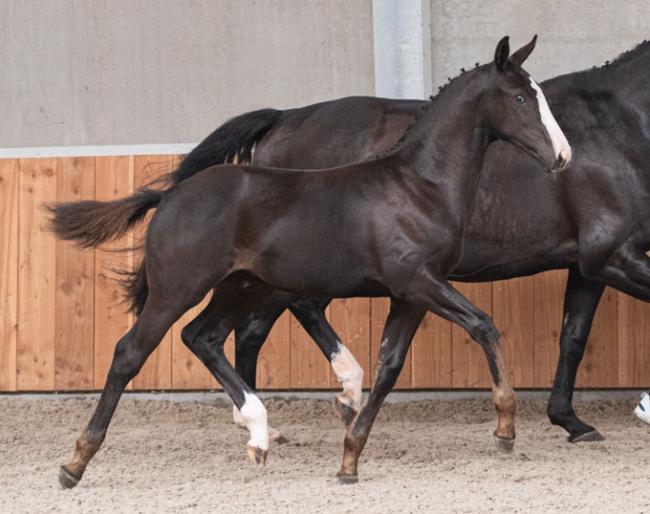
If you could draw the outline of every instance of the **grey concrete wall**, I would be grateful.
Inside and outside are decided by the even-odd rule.
[[[650,36],[650,1],[561,0],[303,0],[0,0],[0,62],[4,63],[0,83],[0,148],[54,146],[195,143],[232,115],[263,107],[287,108],[348,95],[375,93],[374,63],[383,64],[390,54],[373,55],[373,4],[399,6],[406,12],[424,8],[422,23],[430,22],[431,52],[426,41],[419,51],[432,61],[424,64],[425,96],[465,67],[492,59],[496,43],[502,35],[510,35],[513,48],[525,44],[536,32],[539,36],[538,47],[525,66],[539,80],[601,64]],[[399,91],[413,91],[413,78],[404,72],[404,83],[393,86]],[[380,49],[386,32],[375,34]],[[396,54],[409,51],[402,40]],[[396,27],[401,17],[394,16]]]
[[[528,42],[534,34],[538,34],[538,45],[524,67],[539,81],[558,75],[601,65],[646,39],[650,39],[650,2],[646,0],[544,0],[535,2],[527,0],[430,0],[432,31],[432,77],[434,90],[459,73],[461,67],[472,67],[476,62],[485,63],[492,59],[497,42],[503,35],[509,35],[513,50]]]
[[[198,142],[227,118],[252,109],[270,106],[278,108],[292,107],[347,95],[374,93],[372,21],[372,0],[0,0],[0,61],[3,67],[0,79],[0,148],[19,147],[175,143]]]

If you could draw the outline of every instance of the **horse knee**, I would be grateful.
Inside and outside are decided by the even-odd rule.
[[[485,349],[496,342],[500,340],[500,334],[490,316],[486,314],[479,317],[469,326],[468,331],[469,335]]]

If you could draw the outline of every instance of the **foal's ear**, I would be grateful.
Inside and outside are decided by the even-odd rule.
[[[510,37],[506,36],[500,40],[496,48],[495,54],[494,63],[496,67],[500,72],[504,71],[508,60],[509,54],[509,38]]]
[[[510,59],[517,65],[521,66],[528,57],[533,50],[535,46],[537,38],[536,34],[531,41],[531,42],[526,45],[515,52],[513,54]]]

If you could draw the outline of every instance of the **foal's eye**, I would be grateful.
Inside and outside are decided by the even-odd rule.
[[[525,98],[523,95],[519,94],[518,94],[514,96],[514,99],[515,103],[520,105],[524,103],[525,102]]]

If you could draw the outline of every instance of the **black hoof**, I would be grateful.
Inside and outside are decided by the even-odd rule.
[[[499,452],[508,454],[512,453],[514,447],[515,439],[508,439],[504,438],[494,435],[495,444]]]
[[[337,477],[339,479],[339,483],[344,485],[353,484],[357,484],[358,482],[358,475],[354,475],[338,474]]]
[[[68,470],[65,466],[61,466],[59,474],[59,482],[62,487],[66,489],[72,489],[78,484],[81,479],[81,477],[75,474]]]
[[[585,442],[597,442],[604,441],[606,438],[595,429],[591,431],[586,433],[584,433],[573,435],[568,436],[568,442],[572,443]]]

